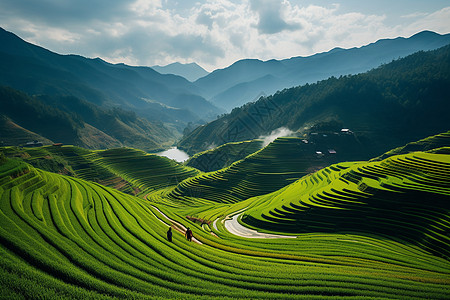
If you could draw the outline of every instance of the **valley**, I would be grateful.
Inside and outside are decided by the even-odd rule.
[[[328,52],[282,60],[243,60],[209,73],[195,63],[148,67],[137,67],[74,55],[61,55],[32,44],[0,28],[0,246],[0,286],[2,299],[411,299],[450,299],[450,59],[449,36],[425,31],[408,38],[384,39],[360,48],[336,48]]]
[[[449,294],[449,260],[450,136],[448,132],[415,143],[427,148],[427,152],[409,152],[378,161],[337,163],[308,175],[297,171],[309,169],[308,160],[297,160],[303,142],[298,138],[278,138],[273,143],[224,169],[206,173],[179,164],[167,158],[132,149],[92,151],[70,146],[47,146],[35,148],[1,148],[0,179],[1,218],[0,235],[2,257],[0,261],[2,294],[7,297],[84,298],[181,298],[190,299],[265,298],[292,299],[336,297],[402,298],[446,298]],[[186,227],[193,229],[195,241],[189,242],[183,236]],[[173,241],[169,243],[165,237],[168,227],[174,227]],[[56,166],[64,169],[47,172],[32,166],[50,169]],[[117,186],[117,180],[125,180],[126,184]],[[58,174],[67,169],[70,176]],[[292,146],[297,146],[297,152],[292,152]],[[286,153],[293,153],[290,161]]]

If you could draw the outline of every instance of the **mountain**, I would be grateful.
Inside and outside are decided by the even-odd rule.
[[[290,299],[334,299],[338,298],[365,299],[447,299],[450,275],[448,237],[449,222],[448,179],[429,168],[400,162],[399,166],[411,167],[418,172],[409,177],[414,180],[427,179],[433,181],[419,192],[416,187],[421,185],[406,186],[408,168],[383,168],[389,177],[404,189],[417,190],[412,203],[403,197],[396,201],[380,187],[376,202],[357,196],[368,194],[372,190],[360,191],[347,179],[331,181],[337,169],[313,177],[305,186],[310,194],[315,187],[330,184],[330,188],[305,203],[306,193],[288,193],[289,198],[272,194],[234,205],[205,203],[195,198],[195,205],[156,204],[153,200],[160,200],[167,189],[158,190],[144,199],[125,194],[97,183],[43,171],[18,160],[6,159],[0,154],[0,286],[3,299]],[[279,205],[279,213],[284,213],[287,206],[295,205],[300,197],[307,206],[307,212],[300,212],[304,207],[296,208],[298,229],[305,230],[291,238],[276,235],[272,238],[242,238],[229,230],[240,210],[247,208],[256,219],[258,210],[265,204]],[[450,166],[443,154],[431,161],[448,173]],[[274,229],[293,222],[288,215],[271,224]],[[186,227],[190,227],[195,235],[192,243],[184,237]],[[169,227],[173,230],[172,242],[165,237]],[[374,179],[364,178],[361,183],[377,184]],[[125,173],[134,173],[131,165],[124,168]],[[423,196],[423,203],[418,205],[417,196]],[[243,182],[243,189],[252,187]],[[244,226],[244,233],[250,230]]]
[[[152,69],[162,74],[172,74],[181,76],[192,82],[193,82],[209,74],[210,73],[197,64],[196,63],[182,64],[177,62],[164,66],[152,66]]]
[[[307,83],[314,83],[332,76],[337,76],[362,73],[399,58],[420,51],[434,50],[450,43],[450,34],[442,35],[428,31],[424,31],[407,38],[384,39],[362,47],[348,49],[336,48],[326,52],[306,57],[294,57],[289,59],[264,61],[253,59],[241,60],[224,69],[217,70],[194,82],[201,90],[201,94],[216,105],[229,111],[248,102],[255,101],[262,95],[269,95],[283,89]]]
[[[262,148],[263,144],[263,140],[252,140],[250,141],[245,141],[232,143],[228,143],[212,149],[201,152],[196,154],[186,161],[185,165],[198,169],[205,172],[209,172],[218,170],[229,166],[233,163],[246,157]]]
[[[382,66],[367,73],[337,78],[333,77],[317,83],[284,90],[268,97],[262,97],[254,103],[249,103],[216,120],[189,133],[179,142],[178,147],[191,154],[206,150],[212,145],[218,146],[230,142],[235,142],[253,139],[266,135],[279,128],[283,127],[302,135],[315,124],[327,121],[333,121],[352,131],[366,150],[365,159],[370,159],[400,145],[448,130],[448,114],[450,103],[448,96],[450,92],[450,45],[437,50],[417,53]]]
[[[246,211],[241,220],[244,224],[274,231],[297,233],[322,232],[357,232],[402,240],[427,250],[437,256],[450,260],[450,238],[448,234],[450,188],[449,181],[450,170],[449,147],[446,154],[438,154],[421,152],[392,156],[382,161],[370,162],[357,162],[337,164],[305,177],[290,185],[271,194],[263,196],[258,200],[259,204]]]
[[[426,151],[430,151],[434,150],[436,152],[441,152],[450,150],[450,130],[433,136],[427,137],[421,140],[412,142],[400,147],[391,150],[387,152],[382,155],[371,160],[372,161],[379,161],[395,155],[407,154],[413,152],[421,151],[425,152]]]
[[[43,95],[31,97],[24,93],[8,87],[0,87],[0,126],[1,130],[0,139],[3,145],[19,146],[36,140],[44,144],[60,143],[69,144],[95,149],[129,146],[136,147],[148,151],[156,151],[169,146],[168,142],[175,140],[174,134],[160,122],[150,122],[143,118],[137,117],[135,113],[116,108],[106,109],[72,96],[53,96]]]
[[[101,184],[131,195],[144,194],[150,191],[174,185],[187,178],[201,173],[196,169],[184,166],[168,158],[131,148],[120,148],[104,150],[90,150],[73,146],[53,146],[27,148],[9,147],[0,147],[0,153],[5,157],[20,160],[42,170],[65,175]]]
[[[104,107],[119,107],[125,110],[133,111],[151,121],[161,121],[167,123],[176,128],[180,133],[188,122],[202,122],[216,116],[221,111],[196,93],[198,88],[182,77],[173,75],[163,75],[148,67],[134,67],[123,64],[110,64],[98,58],[90,59],[75,55],[60,55],[26,42],[10,32],[0,29],[0,84],[20,90],[32,95],[39,94],[73,96]]]

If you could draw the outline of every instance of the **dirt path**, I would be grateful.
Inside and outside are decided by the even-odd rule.
[[[248,238],[264,238],[268,239],[283,238],[296,238],[296,236],[280,235],[274,234],[262,233],[252,229],[246,227],[242,225],[238,222],[238,218],[243,214],[242,210],[236,214],[227,216],[223,222],[226,229],[231,233],[238,236]],[[212,224],[215,226],[215,223]]]
[[[165,218],[171,223],[171,225],[166,223],[157,216],[155,214],[155,217],[168,226],[170,226],[177,231],[178,231],[184,235],[186,231],[187,228],[185,226],[178,222],[170,218],[158,209],[157,207],[153,206],[151,207],[153,208],[157,211]],[[192,239],[193,243],[194,242],[201,245],[202,244],[204,244],[198,240],[194,237]]]

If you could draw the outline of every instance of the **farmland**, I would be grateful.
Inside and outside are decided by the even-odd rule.
[[[293,173],[294,164],[299,171],[306,162],[297,156],[283,158],[288,162],[283,163],[281,150],[297,145],[296,140],[284,138],[222,170],[206,173],[179,165],[172,161],[127,148],[101,151],[90,151],[74,147],[44,147],[26,150],[27,154],[11,148],[3,148],[0,167],[0,284],[4,298],[98,298],[186,298],[206,299],[217,298],[304,299],[329,297],[336,298],[448,298],[450,294],[449,231],[450,167],[449,148],[391,156],[382,161],[337,163],[314,173]],[[248,238],[232,234],[225,228],[230,217],[237,214],[239,223],[262,232],[289,236],[294,238]],[[66,166],[72,176],[45,171],[28,163],[49,156]],[[139,198],[101,183],[119,176],[140,190]],[[193,229],[195,240],[189,243],[178,229],[188,227]],[[224,191],[238,186],[245,192],[226,197]],[[174,229],[173,242],[166,241],[166,232],[170,225]],[[168,174],[180,174],[181,182],[168,180]],[[181,192],[186,186],[197,191],[198,195]],[[237,181],[234,176],[242,179],[243,174],[253,175]]]

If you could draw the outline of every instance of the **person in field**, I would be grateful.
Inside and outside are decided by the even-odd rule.
[[[190,228],[188,227],[185,234],[186,238],[188,241],[192,241],[193,234]]]
[[[167,232],[167,238],[169,242],[172,242],[172,231],[170,226]]]

